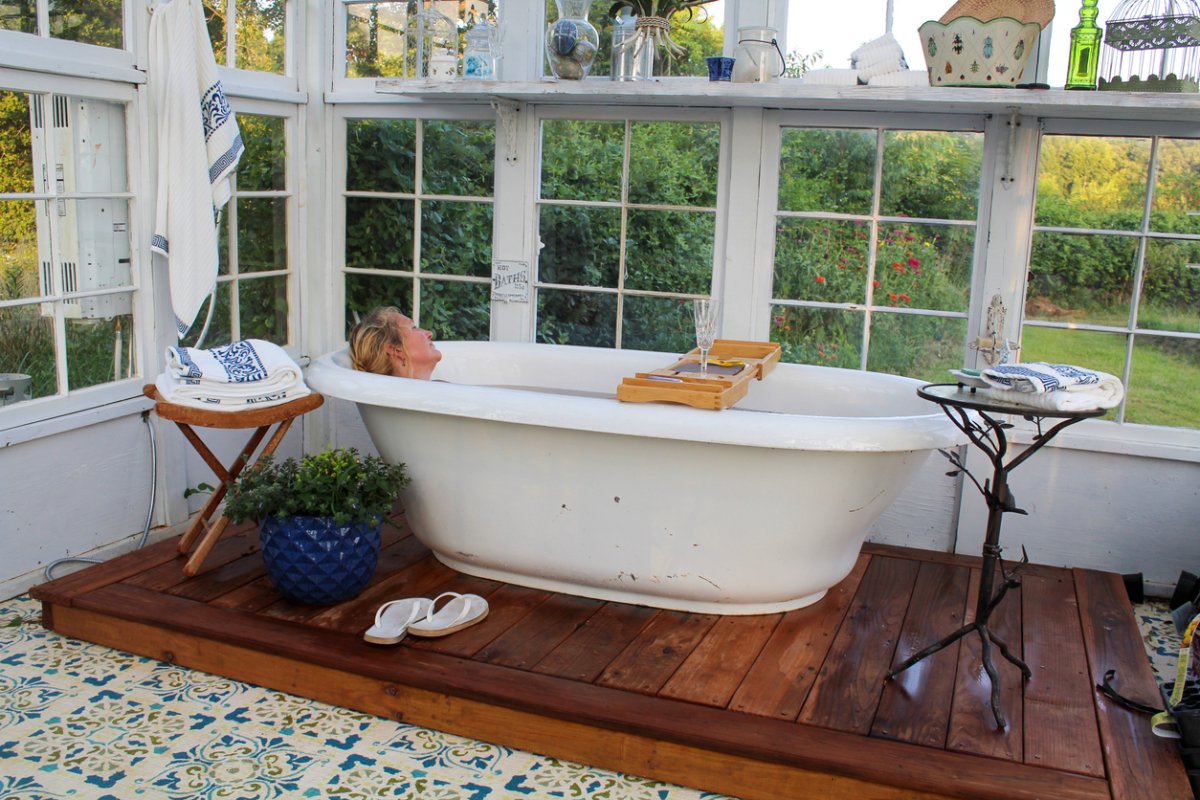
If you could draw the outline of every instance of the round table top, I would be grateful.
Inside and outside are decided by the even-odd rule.
[[[939,404],[975,410],[1017,415],[1029,418],[1082,418],[1102,416],[1108,409],[1066,410],[1043,409],[1014,403],[1002,402],[989,395],[977,395],[975,389],[958,383],[934,383],[924,385],[917,390],[917,394],[921,397]]]

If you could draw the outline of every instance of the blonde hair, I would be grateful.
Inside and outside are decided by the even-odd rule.
[[[403,334],[396,321],[401,312],[393,306],[375,308],[352,329],[349,339],[349,355],[353,368],[357,370],[386,375],[392,374],[392,364],[387,351],[388,345],[397,345],[404,348]]]

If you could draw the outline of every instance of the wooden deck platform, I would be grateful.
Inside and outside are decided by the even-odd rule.
[[[1010,593],[992,619],[996,629],[1032,667],[1034,677],[1023,686],[1015,667],[998,658],[1008,729],[996,731],[988,705],[989,683],[978,662],[978,638],[972,635],[884,684],[889,666],[957,627],[972,613],[980,559],[876,546],[867,546],[851,575],[814,606],[784,614],[729,618],[665,611],[550,593],[461,575],[436,562],[397,516],[387,527],[378,573],[363,595],[339,606],[312,609],[282,600],[265,577],[254,532],[236,529],[217,545],[198,576],[187,579],[173,539],[34,588],[47,627],[67,635],[358,710],[462,735],[744,798],[968,798],[1082,800],[1192,797],[1175,742],[1152,737],[1147,717],[1120,708],[1093,689],[1107,669],[1117,669],[1116,687],[1127,696],[1155,702],[1157,691],[1121,579],[1113,574],[1028,566],[1020,589]],[[360,639],[379,602],[403,596],[431,595],[449,589],[488,596],[492,613],[483,623],[450,636],[380,648]]]

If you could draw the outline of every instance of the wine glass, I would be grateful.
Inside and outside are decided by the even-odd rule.
[[[693,313],[697,345],[700,351],[700,376],[706,376],[708,367],[708,354],[714,343],[719,307],[719,302],[708,298],[694,300]]]

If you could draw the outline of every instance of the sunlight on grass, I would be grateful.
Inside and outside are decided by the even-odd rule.
[[[1127,386],[1125,418],[1127,422],[1175,427],[1200,427],[1200,344],[1157,337],[1141,336],[1135,345],[1130,386]],[[1023,330],[1021,360],[1072,364],[1121,376],[1125,344],[1125,335],[1026,326]],[[1116,419],[1114,410],[1107,413],[1103,419]]]

